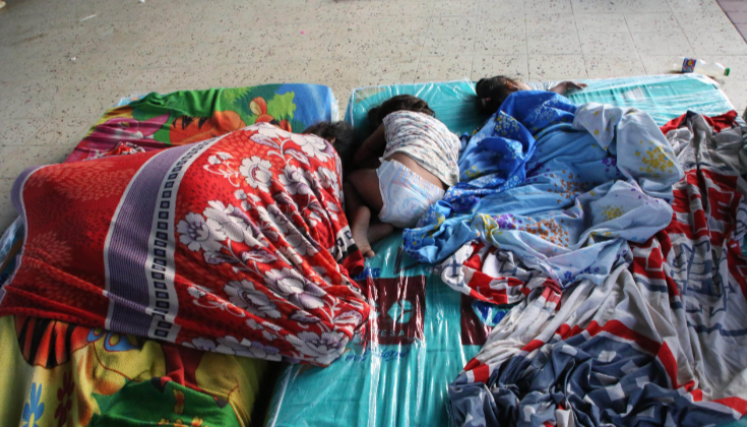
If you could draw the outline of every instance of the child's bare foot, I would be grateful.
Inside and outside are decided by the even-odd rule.
[[[376,256],[368,239],[368,235],[371,212],[369,208],[365,206],[360,206],[356,211],[352,222],[351,231],[355,242],[364,257],[369,258]]]

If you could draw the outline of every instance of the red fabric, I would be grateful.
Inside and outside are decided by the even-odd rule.
[[[112,277],[116,263],[155,253],[157,246],[149,247],[159,229],[158,207],[146,205],[145,199],[132,194],[135,184],[164,154],[182,153],[171,149],[41,167],[17,183],[15,195],[25,213],[27,238],[19,267],[0,305],[0,315],[25,314],[133,334],[138,319],[154,323],[138,335],[167,339],[197,349],[275,360],[282,358],[325,366],[333,361],[368,317],[369,308],[358,286],[349,279],[349,270],[362,271],[362,257],[353,244],[342,206],[339,158],[328,143],[312,135],[294,135],[268,125],[256,125],[198,145],[191,164],[173,164],[183,169],[168,222],[173,264],[165,267],[168,290],[150,289],[151,303],[139,303],[128,291],[130,276],[118,285]],[[148,220],[120,234],[126,238],[148,229],[141,246],[115,248],[117,226],[127,222],[129,214],[146,211]],[[168,291],[176,297],[161,311],[155,301]],[[125,320],[120,327],[114,311],[132,310],[133,321]],[[179,332],[166,338],[153,334],[156,327]],[[155,256],[137,268],[156,272]],[[160,187],[166,179],[150,184]]]
[[[732,110],[722,115],[710,117],[708,116],[701,116],[707,121],[711,127],[713,127],[715,132],[720,132],[721,130],[733,127],[733,126],[738,115],[736,111]],[[687,113],[668,122],[660,128],[665,135],[671,130],[679,128],[685,120],[688,114]]]

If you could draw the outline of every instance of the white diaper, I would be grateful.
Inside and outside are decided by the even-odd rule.
[[[382,160],[381,165],[377,170],[379,185],[383,201],[383,207],[378,217],[381,221],[399,228],[409,228],[415,226],[420,218],[432,204],[443,198],[445,191],[415,173],[397,161],[391,160]]]

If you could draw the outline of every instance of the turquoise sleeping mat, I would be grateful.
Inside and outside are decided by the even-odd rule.
[[[377,256],[368,263],[370,267],[358,281],[369,284],[374,314],[369,324],[369,338],[365,346],[358,342],[348,346],[348,352],[326,369],[304,366],[288,366],[282,373],[276,384],[266,426],[432,426],[445,425],[447,419],[444,403],[448,397],[446,387],[469,360],[476,355],[489,332],[471,302],[446,286],[432,267],[412,260],[401,249],[401,235],[395,235],[376,245]],[[492,321],[500,320],[505,313],[501,312]]]
[[[401,235],[394,235],[375,245],[376,257],[367,262],[367,270],[356,280],[368,287],[374,313],[369,323],[367,339],[349,344],[347,353],[327,368],[291,365],[284,368],[274,390],[265,425],[290,427],[311,426],[449,426],[449,418],[446,410],[447,386],[482,346],[490,329],[507,313],[508,307],[499,309],[481,304],[450,289],[442,282],[437,268],[415,262],[401,250]],[[580,104],[592,101],[635,107],[648,112],[661,124],[690,110],[711,115],[723,114],[733,108],[716,84],[703,77],[688,75],[675,75],[588,81],[589,89],[570,95],[573,101]],[[473,83],[465,81],[400,85],[357,89],[351,96],[346,118],[364,136],[367,126],[366,111],[395,94],[410,93],[425,99],[453,132],[470,132],[482,124],[485,118],[475,113]]]
[[[659,126],[683,114],[688,110],[707,115],[718,115],[733,109],[732,104],[720,89],[717,83],[706,77],[694,74],[674,74],[672,75],[646,76],[593,80],[579,80],[589,84],[585,90],[571,93],[567,96],[576,104],[595,102],[638,108],[651,114]],[[357,88],[350,97],[344,120],[354,125],[359,132],[359,136],[364,136],[368,129],[367,111],[393,96],[401,94],[411,94],[426,100],[435,112],[438,119],[446,124],[451,130],[459,135],[466,132],[470,133],[483,124],[487,117],[478,113],[474,101],[475,94],[474,83],[467,80],[437,83],[402,84],[387,86]]]

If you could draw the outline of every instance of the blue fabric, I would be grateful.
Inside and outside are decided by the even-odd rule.
[[[451,188],[444,200],[452,205],[456,212],[468,212],[477,202],[479,197],[512,188],[524,181],[526,174],[525,164],[534,154],[536,142],[533,133],[557,123],[572,123],[576,106],[564,97],[551,92],[528,91],[516,93],[508,97],[497,113],[493,115],[479,131],[471,137],[463,137],[465,148],[459,159],[460,183]]]
[[[14,246],[16,249],[23,239],[24,234],[24,230],[22,222],[20,218],[17,218],[3,234],[0,238],[0,268],[0,289],[10,276],[15,269],[16,262],[14,250]],[[2,291],[0,291],[0,299],[2,299]]]
[[[673,213],[667,202],[672,198],[671,186],[683,176],[670,145],[649,115],[635,110],[591,103],[576,108],[565,97],[549,92],[524,91],[512,94],[497,113],[468,141],[460,162],[467,180],[448,190],[443,200],[432,207],[415,228],[404,231],[405,250],[416,259],[429,263],[441,261],[467,242],[478,238],[490,244],[515,252],[528,264],[535,265],[561,284],[568,284],[579,278],[602,281],[628,249],[626,240],[642,243],[669,223]]]
[[[571,408],[577,426],[613,425],[618,426],[638,425],[677,426],[694,426],[716,425],[733,421],[733,415],[692,404],[689,396],[671,388],[670,379],[655,357],[626,342],[601,335],[590,338],[580,334],[561,343],[550,346],[547,352],[540,352],[531,359],[522,354],[512,357],[502,369],[493,371],[486,385],[451,386],[450,400],[474,405],[476,401],[496,405],[488,408],[459,408],[472,416],[468,420],[460,419],[463,427],[492,426],[511,426],[524,427],[539,426],[546,422],[557,422],[556,410],[560,407]],[[491,392],[493,399],[471,400],[471,396],[476,396]],[[601,354],[614,355],[612,359]]]

